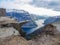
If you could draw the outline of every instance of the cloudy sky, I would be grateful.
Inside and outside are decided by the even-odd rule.
[[[12,9],[16,9],[28,11],[30,13],[40,15],[45,15],[52,16],[56,16],[60,15],[60,0],[0,0],[0,8]]]

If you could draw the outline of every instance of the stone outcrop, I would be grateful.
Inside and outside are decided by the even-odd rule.
[[[54,35],[56,30],[57,30],[55,26],[51,24],[46,25],[43,29],[44,32],[47,36],[49,34],[50,35]]]
[[[6,9],[0,8],[0,18],[2,16],[6,16]]]

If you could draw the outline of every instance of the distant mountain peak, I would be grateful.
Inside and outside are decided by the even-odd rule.
[[[24,10],[12,9],[6,9],[6,12],[12,12],[23,13],[27,13],[30,14],[28,12]]]

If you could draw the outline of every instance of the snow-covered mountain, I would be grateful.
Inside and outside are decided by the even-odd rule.
[[[32,18],[29,20],[34,19],[45,19],[50,16],[45,15],[44,17],[43,15],[41,16],[35,14],[31,14],[28,12],[23,10],[11,9],[7,9],[6,11],[7,13],[7,17],[9,15],[10,16],[15,14],[12,13],[18,13],[16,14],[15,15],[21,14],[19,15],[24,15],[24,17],[30,16],[28,17]]]
[[[32,22],[32,19],[30,15],[27,11],[22,10],[18,10],[12,9],[14,10],[6,10],[6,15],[17,19],[19,21],[31,20],[31,22],[27,23],[21,27],[25,30],[25,31],[29,29],[34,28],[37,26],[33,20]]]
[[[10,9],[12,10],[6,10],[6,15],[17,19],[19,21],[30,20],[32,21],[22,26],[22,30],[23,29],[27,32],[33,28],[37,27],[39,25],[38,22],[39,24],[38,20],[42,19],[40,20],[48,18],[48,16],[41,16],[33,14],[30,14],[29,12],[22,10]]]

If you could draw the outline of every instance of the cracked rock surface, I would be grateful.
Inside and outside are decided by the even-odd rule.
[[[60,35],[50,36],[49,34],[48,36],[44,35],[42,37],[38,37],[35,39],[30,40],[28,41],[22,37],[20,36],[13,36],[12,34],[12,36],[4,38],[5,39],[0,39],[0,45],[60,45]]]

